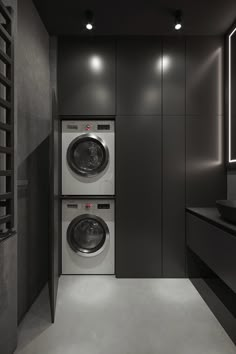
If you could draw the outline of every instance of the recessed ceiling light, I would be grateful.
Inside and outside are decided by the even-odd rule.
[[[85,13],[86,21],[85,25],[86,29],[90,31],[92,30],[94,26],[93,25],[93,20],[94,16],[92,11],[91,10],[87,10]]]
[[[86,26],[87,31],[88,30],[92,30],[93,29],[93,25],[91,23],[87,23]]]
[[[177,31],[181,29],[182,27],[182,14],[181,10],[177,10],[175,13],[175,30],[177,30]]]
[[[181,23],[176,23],[175,25],[175,29],[178,30],[180,30],[182,27]]]

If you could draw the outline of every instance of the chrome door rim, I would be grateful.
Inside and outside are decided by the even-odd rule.
[[[109,161],[109,150],[104,140],[94,134],[88,133],[87,134],[83,134],[76,138],[71,141],[67,150],[67,161],[71,169],[77,174],[84,177],[94,177],[98,175],[104,171]],[[71,158],[72,148],[73,150],[74,145],[84,140],[89,140],[89,139],[93,140],[97,142],[103,147],[104,151],[105,158],[104,161],[100,167],[93,172],[85,172],[80,170],[73,162]]]
[[[72,251],[81,256],[86,257],[93,257],[103,252],[103,251],[106,247],[109,241],[110,237],[109,230],[107,225],[104,221],[104,220],[99,217],[95,215],[89,214],[84,214],[79,216],[72,220],[68,227],[67,232],[67,241]],[[83,252],[80,250],[76,249],[71,241],[70,234],[71,236],[72,229],[82,220],[87,218],[95,220],[101,224],[103,229],[105,233],[105,240],[102,246],[97,251],[93,252]]]

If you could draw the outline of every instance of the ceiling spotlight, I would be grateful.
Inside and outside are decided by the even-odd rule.
[[[175,13],[175,30],[180,30],[182,27],[182,12],[179,10],[178,9]]]
[[[92,11],[91,10],[87,10],[85,13],[86,20],[86,24],[85,26],[87,30],[91,31],[93,28],[93,20],[94,16]]]
[[[93,25],[91,23],[87,23],[86,26],[87,31],[88,30],[92,30],[93,29]]]

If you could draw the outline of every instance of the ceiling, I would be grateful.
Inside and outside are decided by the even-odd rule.
[[[179,33],[173,30],[173,11],[180,8],[183,12],[183,28],[180,32],[185,35],[213,35],[224,34],[236,18],[236,0],[138,0],[120,0],[116,1],[110,0],[33,0],[44,23],[49,33],[57,35],[88,35],[88,31],[84,31],[84,16],[85,10],[89,9],[94,12],[94,19],[96,27],[93,31],[93,35],[171,35]]]

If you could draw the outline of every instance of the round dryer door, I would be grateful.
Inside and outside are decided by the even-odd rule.
[[[105,142],[94,134],[83,134],[77,138],[72,141],[68,148],[67,153],[67,161],[71,169],[77,174],[81,176],[88,177],[93,177],[99,174],[104,171],[108,163],[109,159],[109,152]]]
[[[100,218],[96,216],[88,214],[84,214],[74,219],[70,224],[68,228],[67,235],[67,239],[68,243],[72,250],[80,255],[87,257],[93,256],[97,255],[103,251],[109,241],[109,231],[107,226],[105,222]]]

